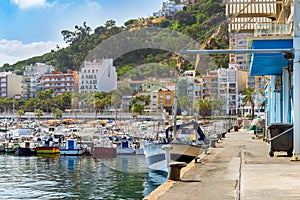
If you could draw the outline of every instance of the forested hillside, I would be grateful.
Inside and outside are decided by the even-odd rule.
[[[66,30],[60,31],[64,40],[69,46],[65,48],[57,47],[50,52],[43,55],[24,60],[12,65],[5,64],[0,70],[3,71],[14,71],[20,75],[24,69],[25,65],[33,64],[39,62],[48,64],[54,66],[56,70],[65,71],[68,69],[73,70],[78,70],[90,51],[104,41],[113,36],[129,29],[130,25],[133,20],[129,19],[122,27],[117,26],[115,21],[111,20],[107,21],[104,25],[98,27],[93,30],[84,22],[82,25],[76,25],[74,30]],[[224,24],[225,18],[224,7],[221,0],[205,0],[200,3],[194,4],[186,7],[185,10],[177,12],[170,18],[161,21],[161,22],[155,25],[160,28],[164,28],[174,30],[187,35],[201,44],[204,49],[219,49],[228,48],[227,26]],[[117,66],[118,76],[124,74],[127,70],[132,69],[136,66],[148,63],[158,63],[176,68],[179,64],[183,69],[191,69],[191,65],[179,56],[167,51],[158,49],[144,48],[124,54],[114,61],[114,65]],[[228,64],[228,56],[213,57],[213,60],[216,65],[226,67]]]

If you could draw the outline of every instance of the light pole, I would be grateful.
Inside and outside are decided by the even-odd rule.
[[[300,91],[298,87],[300,86],[300,65],[299,61],[300,57],[300,23],[299,25],[300,17],[300,1],[294,1],[294,20],[293,24],[294,28],[293,27],[294,33],[293,43],[294,51],[294,70],[293,74],[294,96],[294,110],[297,112],[294,112],[294,125],[293,123],[294,129],[294,134],[293,143],[294,149],[293,156],[291,160],[299,160],[300,150],[300,132],[299,134],[300,126],[300,113],[298,112],[300,109]]]

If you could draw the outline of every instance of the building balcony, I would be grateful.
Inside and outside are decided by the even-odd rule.
[[[254,35],[255,37],[266,36],[291,36],[292,34],[292,28],[293,24],[291,23],[285,24],[287,23],[281,23],[275,22],[277,23],[271,22],[260,22],[255,25]]]

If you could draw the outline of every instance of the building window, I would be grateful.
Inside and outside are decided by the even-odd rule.
[[[166,100],[171,100],[171,95],[169,94],[166,95]]]

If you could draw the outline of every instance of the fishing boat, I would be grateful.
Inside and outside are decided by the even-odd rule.
[[[135,154],[138,155],[144,155],[144,146],[147,142],[148,144],[148,141],[143,139],[139,139],[134,142]]]
[[[47,138],[43,138],[42,143],[41,145],[36,147],[36,150],[37,154],[58,154],[60,153],[60,149],[59,145],[54,143],[53,138],[50,136],[45,137]]]
[[[121,141],[116,149],[116,153],[119,154],[135,154],[135,149],[133,145],[133,139],[131,137],[127,136],[125,136],[125,135],[121,137]]]
[[[41,147],[36,147],[37,154],[56,154],[60,153],[60,148],[57,146],[39,146]]]
[[[77,155],[81,155],[85,154],[87,149],[82,146],[82,145],[78,143],[77,139],[67,139],[65,143],[65,147],[60,148],[60,154],[63,155],[68,155],[72,156]]]
[[[166,131],[166,137],[164,142],[154,143],[156,142],[144,144],[144,152],[147,164],[149,169],[154,170],[168,172],[168,166],[171,161],[185,162],[188,163],[192,161],[196,157],[206,150],[208,142],[208,140],[202,131],[198,123],[193,120],[189,122],[177,125],[175,131],[180,129],[184,127],[191,126],[196,130],[199,136],[199,140],[197,141],[202,141],[201,144],[193,144],[187,140],[181,140],[175,137],[172,140],[169,134],[170,131],[173,131],[174,127],[170,126]]]
[[[19,145],[18,141],[15,141],[12,140],[8,141],[4,143],[3,142],[4,148],[4,152],[7,153],[15,153],[16,149]]]
[[[112,142],[109,138],[108,136],[97,136],[99,137],[94,139],[94,144],[92,153],[94,158],[112,158],[116,156],[116,147],[113,146]]]
[[[36,148],[34,143],[30,141],[26,141],[19,143],[19,145],[16,149],[15,154],[19,156],[27,156],[36,155],[37,153]]]

